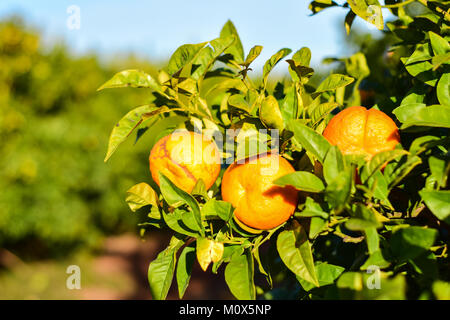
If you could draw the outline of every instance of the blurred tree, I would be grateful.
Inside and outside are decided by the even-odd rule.
[[[95,247],[103,235],[135,229],[137,220],[130,215],[125,203],[120,200],[136,179],[145,181],[148,177],[141,174],[149,171],[146,167],[148,152],[144,141],[140,141],[132,152],[124,153],[120,161],[111,160],[111,165],[105,166],[103,161],[106,143],[111,122],[118,121],[130,106],[146,100],[147,95],[144,91],[109,92],[97,93],[96,88],[114,73],[106,67],[102,67],[95,56],[72,57],[64,45],[59,45],[52,48],[42,48],[38,33],[27,29],[19,19],[14,18],[0,23],[0,226],[0,246],[16,252],[23,257],[32,256],[64,255],[77,246]],[[151,72],[156,69],[152,66],[133,59],[128,64]]]

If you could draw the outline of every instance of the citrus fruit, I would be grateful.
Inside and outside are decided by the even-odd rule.
[[[159,171],[163,174],[177,186],[181,189],[190,193],[199,179],[202,179],[208,190],[215,182],[220,172],[220,156],[218,148],[214,141],[199,133],[188,131],[177,131],[158,140],[152,149],[149,157],[150,169],[153,180],[159,185]]]
[[[383,151],[393,150],[400,141],[398,129],[393,120],[383,112],[375,109],[369,109],[359,106],[353,106],[343,110],[333,117],[323,132],[323,136],[333,145],[337,145],[340,150],[344,155],[349,154],[364,155],[368,161],[376,154]]]
[[[223,175],[221,192],[223,200],[230,202],[235,208],[234,214],[237,219],[248,227],[256,229],[265,230],[271,229],[280,225],[289,219],[294,212],[297,205],[298,197],[298,193],[296,189],[290,186],[281,187],[273,184],[274,180],[289,173],[296,172],[287,160],[276,154],[266,154],[247,158],[244,163],[234,163],[229,166]]]

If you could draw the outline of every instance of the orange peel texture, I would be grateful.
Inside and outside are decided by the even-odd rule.
[[[366,108],[359,106],[354,106],[345,109],[333,117],[325,129],[322,135],[333,145],[337,145],[340,150],[344,155],[348,154],[365,155],[368,161],[377,153],[395,149],[396,145],[400,142],[400,138],[397,126],[391,118],[381,111],[374,109],[367,110]]]
[[[295,171],[289,162],[280,156],[275,154],[268,154],[268,155],[253,157],[246,159],[244,163],[240,164],[235,162],[228,167],[223,176],[221,193],[223,200],[230,202],[235,208],[234,214],[237,219],[244,224],[252,228],[262,230],[268,230],[276,227],[287,221],[292,215],[296,208],[298,200],[298,191],[294,188],[290,186],[281,187],[273,184],[273,181],[282,176]]]
[[[177,186],[183,190],[190,193],[199,179],[202,179],[208,189],[214,184],[220,172],[220,156],[218,148],[215,142],[202,134],[189,131],[182,131],[173,133],[160,139],[153,147],[149,157],[150,169],[153,180],[160,185],[158,173],[161,172]]]

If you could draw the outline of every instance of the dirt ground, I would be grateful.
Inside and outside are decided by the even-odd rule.
[[[66,259],[58,261],[38,261],[27,264],[8,251],[0,248],[0,299],[80,299],[99,300],[134,299],[151,299],[147,276],[148,265],[167,244],[170,239],[158,234],[154,234],[143,241],[134,234],[126,234],[120,236],[107,238],[98,254],[94,256],[90,254],[78,254]],[[203,272],[199,265],[195,262],[189,286],[183,299],[233,299],[225,283],[223,275],[223,267],[219,269],[218,274],[213,274],[209,271]],[[66,271],[69,265],[79,265],[81,273],[81,289],[69,290],[66,285],[66,281],[69,276]],[[167,298],[172,299],[178,299],[178,293],[175,278]]]

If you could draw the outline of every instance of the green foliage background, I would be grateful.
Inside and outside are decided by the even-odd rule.
[[[67,48],[61,45],[50,48],[42,47],[38,33],[25,27],[18,18],[0,23],[0,246],[15,250],[23,257],[64,255],[77,246],[95,247],[103,235],[135,230],[136,218],[129,213],[122,199],[125,192],[138,176],[148,172],[148,149],[143,145],[137,145],[132,152],[123,152],[121,159],[112,159],[109,166],[104,165],[103,158],[111,124],[118,120],[130,105],[141,103],[149,97],[147,93],[136,91],[121,93],[97,94],[96,89],[118,67],[133,65],[152,71],[154,67],[132,58],[110,61],[109,66],[101,65],[96,56],[75,57],[70,55]],[[133,146],[131,141],[125,148]]]

